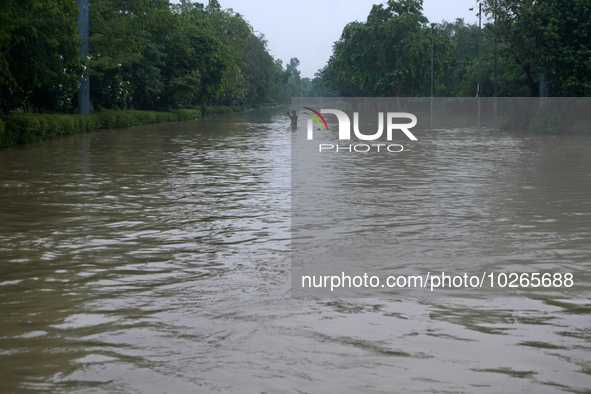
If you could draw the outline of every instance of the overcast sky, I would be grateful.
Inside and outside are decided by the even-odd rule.
[[[365,22],[373,4],[385,3],[378,0],[301,0],[297,1],[277,0],[218,0],[224,10],[230,8],[244,17],[256,32],[263,33],[268,42],[268,48],[272,56],[283,61],[284,65],[289,62],[290,58],[297,57],[300,61],[299,69],[303,77],[313,78],[315,73],[325,65],[332,52],[333,43],[338,40],[345,25],[353,21]],[[423,0],[424,14],[430,22],[453,21],[457,18],[463,18],[468,23],[477,23],[477,0]],[[208,0],[195,1],[207,4]],[[468,11],[473,6],[475,11]],[[170,2],[180,3],[174,0]]]

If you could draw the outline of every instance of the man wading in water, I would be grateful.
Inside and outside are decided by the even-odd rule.
[[[297,126],[297,115],[295,110],[292,110],[291,115],[290,114],[288,110],[287,114],[291,119],[291,124],[290,122],[291,127],[296,128]]]

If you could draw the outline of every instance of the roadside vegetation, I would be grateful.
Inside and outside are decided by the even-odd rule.
[[[340,39],[334,44],[332,56],[325,67],[318,74],[325,85],[343,96],[387,96],[430,97],[432,44],[433,48],[434,95],[441,97],[473,97],[477,95],[478,74],[480,69],[481,97],[492,97],[494,93],[495,58],[497,62],[497,97],[538,97],[540,87],[540,76],[544,74],[551,97],[591,97],[591,2],[587,0],[482,0],[482,29],[476,24],[466,24],[462,18],[451,22],[431,23],[423,14],[423,0],[390,0],[383,4],[374,5],[365,22],[352,22],[345,26]],[[477,0],[473,12],[479,13]]]
[[[83,58],[79,54],[80,40],[76,20],[78,8],[75,0],[0,0],[0,147],[42,140],[57,135],[83,131],[93,127],[114,127],[108,119],[118,116],[120,125],[131,125],[151,119],[180,119],[178,110],[192,110],[194,115],[223,108],[243,109],[289,102],[291,96],[427,97],[431,95],[431,72],[435,97],[475,97],[480,79],[480,97],[493,97],[496,77],[497,97],[534,97],[539,95],[541,79],[544,74],[546,91],[553,97],[591,97],[591,2],[587,0],[481,0],[483,28],[459,19],[452,22],[431,23],[423,14],[423,0],[391,0],[374,6],[365,21],[346,24],[326,66],[312,79],[300,77],[298,58],[292,58],[287,65],[270,55],[264,35],[255,31],[241,15],[230,9],[223,9],[218,0],[209,0],[207,5],[189,1],[174,5],[165,0],[89,0],[89,55]],[[89,76],[93,120],[73,120],[63,115],[76,116],[78,87],[82,76]],[[164,111],[162,116],[110,115],[115,111]],[[40,114],[55,114],[53,122],[49,116],[34,118]],[[474,13],[480,9],[475,1]]]

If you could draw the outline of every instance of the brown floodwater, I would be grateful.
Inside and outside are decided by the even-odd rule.
[[[406,157],[405,173],[421,175],[397,178],[401,216],[412,249],[400,252],[410,266],[415,255],[424,261],[451,258],[454,253],[493,263],[492,270],[508,272],[533,259],[536,270],[574,273],[575,286],[540,298],[526,289],[505,299],[502,294],[479,298],[406,298],[381,294],[373,298],[293,298],[291,290],[291,131],[283,108],[219,116],[195,121],[91,132],[0,151],[0,391],[4,393],[51,392],[113,393],[214,392],[322,393],[345,392],[582,392],[591,391],[591,305],[588,298],[591,257],[591,137],[578,135],[556,136],[517,135],[467,128],[427,131]],[[366,215],[359,224],[349,221],[345,230],[367,229]]]

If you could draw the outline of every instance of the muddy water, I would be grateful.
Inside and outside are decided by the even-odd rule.
[[[588,392],[591,388],[591,304],[576,297],[538,299],[526,291],[516,298],[410,299],[384,297],[371,299],[294,299],[290,294],[290,130],[283,110],[256,111],[195,121],[82,134],[0,152],[0,391],[13,392]],[[500,223],[509,245],[522,244],[525,255],[539,253],[541,268],[584,273],[581,264],[590,265],[591,207],[591,139],[575,136],[553,137],[512,136],[495,134],[487,144],[478,130],[448,130],[445,141],[457,154],[432,157],[436,164],[419,170],[442,184],[455,184],[458,196],[492,189],[501,179],[512,179],[521,186],[512,189],[509,210],[487,209],[489,223]],[[477,178],[479,186],[464,194],[454,182],[456,162],[474,163],[469,147],[476,145],[503,173]],[[428,224],[442,200],[425,198],[413,217],[405,217],[406,224]],[[456,234],[458,241],[472,234]]]

